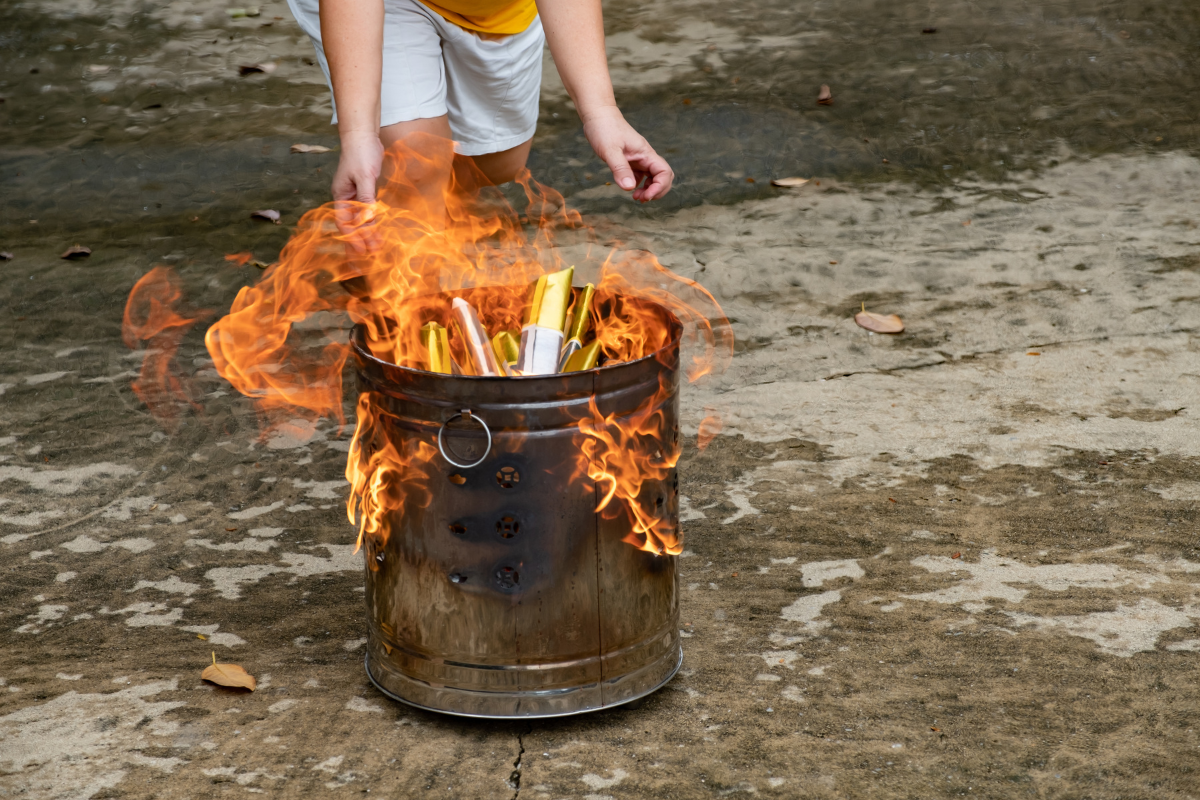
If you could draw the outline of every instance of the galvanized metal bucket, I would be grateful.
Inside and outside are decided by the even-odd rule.
[[[352,335],[360,392],[372,392],[394,441],[414,437],[441,448],[425,508],[409,507],[391,516],[386,544],[368,542],[366,584],[369,633],[366,669],[375,686],[394,699],[430,710],[465,716],[519,718],[569,715],[622,704],[650,694],[670,680],[681,664],[676,557],[647,553],[621,540],[631,532],[625,515],[607,520],[594,511],[598,495],[589,478],[575,474],[582,436],[577,425],[593,397],[602,415],[627,416],[666,385],[672,390],[660,406],[666,435],[677,444],[680,323],[666,308],[648,303],[672,333],[668,347],[648,357],[584,372],[533,377],[501,378],[444,375],[400,367],[375,358],[365,348],[362,329]],[[678,525],[677,480],[673,469],[664,481],[647,485],[640,500]]]

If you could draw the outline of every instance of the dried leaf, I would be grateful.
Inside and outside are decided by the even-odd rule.
[[[794,177],[772,179],[771,184],[778,187],[797,187],[802,186],[808,183],[809,179]]]
[[[78,244],[74,244],[61,254],[61,259],[76,260],[88,257],[92,251],[87,247]]]
[[[271,209],[264,209],[252,212],[251,217],[261,219],[272,222],[274,224],[280,224],[281,216],[279,211]]]
[[[940,728],[931,726],[930,729],[932,731],[936,732],[940,732]]]
[[[227,527],[225,528],[226,532],[234,532],[238,530],[238,528],[236,527]]]
[[[299,143],[291,145],[290,152],[296,154],[303,154],[312,153],[317,154],[331,152],[331,148],[319,145],[312,145]]]
[[[14,257],[13,253],[6,251],[0,251],[0,260],[4,261],[8,261],[13,259]]]
[[[833,101],[833,97],[829,85],[822,85],[817,100],[817,104],[828,105],[832,105]]]
[[[462,485],[466,483],[466,478],[461,475],[456,473],[447,477],[453,483],[457,485]]]
[[[268,74],[272,72],[277,68],[277,64],[273,62],[264,62],[259,64],[243,65],[239,66],[239,75],[244,76],[255,74]]]
[[[1034,351],[1030,351],[1025,354],[1028,356],[1039,356],[1042,354],[1039,352]]]
[[[957,559],[961,558],[961,552],[956,552],[952,554],[951,558],[953,559]]]
[[[864,305],[863,309],[855,315],[854,320],[859,326],[869,331],[884,334],[895,334],[902,333],[905,328],[903,321],[896,315],[885,315],[866,311]]]
[[[238,665],[218,663],[214,659],[213,663],[204,669],[201,676],[202,680],[221,686],[232,688],[244,688],[254,692],[257,684],[255,678]]]

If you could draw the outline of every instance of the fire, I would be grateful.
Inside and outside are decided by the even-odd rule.
[[[434,321],[448,330],[449,351],[458,364],[468,363],[463,334],[452,320],[450,299],[460,296],[474,307],[488,336],[521,330],[532,284],[541,275],[566,268],[560,238],[594,247],[596,237],[557,192],[532,182],[527,172],[520,182],[529,205],[521,216],[464,159],[455,158],[451,142],[419,134],[392,148],[385,158],[383,186],[375,203],[333,202],[305,213],[276,263],[268,267],[257,284],[241,289],[228,314],[210,327],[205,340],[218,372],[240,392],[254,399],[269,420],[285,409],[289,416],[343,420],[342,371],[351,352],[347,331],[360,325],[367,350],[377,358],[404,367],[424,369],[427,354],[420,328]],[[600,344],[601,362],[627,362],[664,351],[674,332],[646,300],[670,310],[683,324],[685,372],[692,381],[720,366],[732,354],[732,334],[716,300],[698,284],[670,273],[647,251],[612,251],[602,260],[587,256],[576,265],[576,281],[596,284],[590,327]],[[597,492],[599,513],[630,515],[632,544],[655,553],[679,553],[681,544],[662,504],[641,504],[643,486],[666,477],[679,457],[677,441],[666,444],[660,407],[671,388],[665,385],[632,415],[602,417],[593,404],[591,416],[580,420],[579,481]],[[389,515],[429,503],[428,480],[441,468],[433,442],[406,440],[396,445],[383,435],[381,404],[370,391],[358,397],[357,424],[345,474],[352,487],[347,513],[359,529],[359,540],[386,541]],[[245,253],[227,257],[236,264]]]
[[[137,349],[139,343],[145,343],[146,351],[138,378],[132,383],[132,389],[156,418],[172,430],[176,427],[183,405],[189,405],[199,411],[192,385],[175,367],[175,356],[184,335],[194,324],[211,315],[210,311],[204,310],[188,313],[179,311],[183,296],[177,276],[169,267],[156,266],[135,284],[128,298],[123,317],[122,334],[124,343],[131,349]]]
[[[387,435],[380,430],[381,420],[377,411],[379,404],[369,391],[359,396],[357,411],[358,422],[352,441],[345,474],[352,489],[347,505],[348,519],[359,527],[356,547],[361,549],[365,537],[377,542],[386,540],[385,516],[390,510],[406,507],[423,507],[429,504],[429,494],[425,486],[431,475],[421,467],[432,461],[437,452],[433,446],[423,441],[404,440],[402,453]]]
[[[579,427],[585,438],[581,445],[581,465],[589,478],[596,482],[599,495],[596,511],[610,520],[624,513],[629,519],[632,531],[622,540],[643,550],[657,554],[677,555],[683,551],[677,525],[657,498],[647,497],[644,488],[665,482],[679,459],[680,449],[666,428],[661,405],[671,397],[672,386],[661,376],[659,390],[629,416],[602,415],[593,399],[590,404],[591,416],[580,420]]]

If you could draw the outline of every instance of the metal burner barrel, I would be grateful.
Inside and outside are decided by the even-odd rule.
[[[669,346],[649,357],[583,372],[536,377],[500,378],[443,375],[400,367],[373,357],[364,346],[361,329],[352,336],[361,392],[374,392],[389,436],[443,445],[447,456],[467,468],[436,459],[426,507],[391,514],[386,545],[367,544],[366,597],[369,619],[367,673],[381,691],[400,701],[439,712],[494,718],[548,717],[586,712],[627,702],[651,693],[671,679],[681,664],[676,557],[651,555],[621,540],[631,532],[626,514],[607,520],[594,510],[599,495],[588,476],[575,476],[582,435],[577,425],[594,397],[601,414],[625,417],[667,385],[672,390],[661,406],[664,433],[677,447],[680,323],[667,309],[648,303],[671,333]],[[646,485],[640,502],[678,524],[677,480],[673,469],[664,482]]]

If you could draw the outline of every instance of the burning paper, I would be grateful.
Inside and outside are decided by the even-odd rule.
[[[540,277],[535,285],[527,324],[522,328],[520,352],[516,368],[522,375],[542,375],[551,374],[558,371],[563,343],[563,336],[571,290],[571,282],[574,272],[574,266],[561,271]]]

